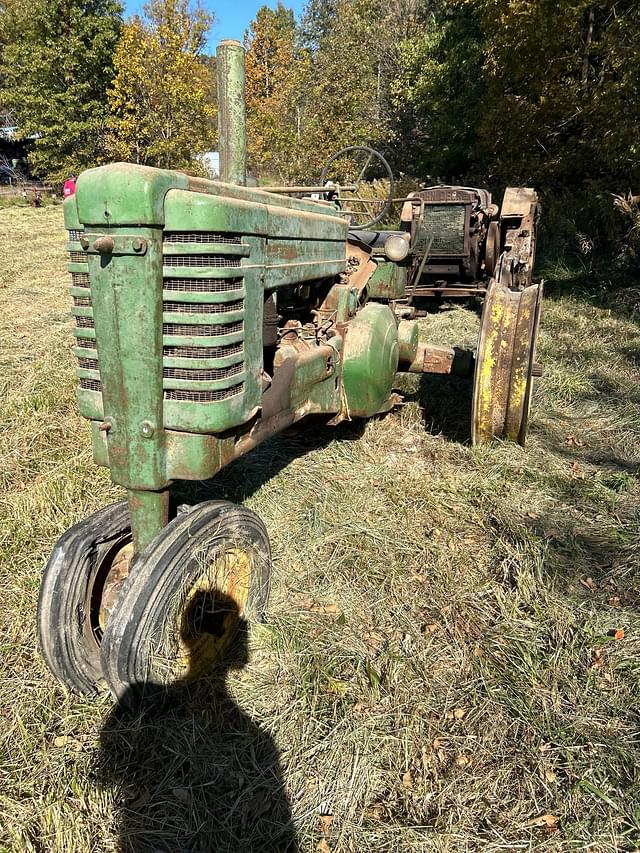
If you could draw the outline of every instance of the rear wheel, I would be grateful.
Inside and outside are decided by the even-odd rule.
[[[100,643],[114,594],[114,580],[126,575],[132,550],[128,508],[125,501],[105,507],[67,530],[56,543],[43,574],[38,602],[37,621],[39,644],[44,659],[52,674],[72,691],[82,694],[92,694],[98,691],[102,681],[100,658]]]
[[[487,276],[492,277],[496,269],[500,252],[500,230],[497,222],[493,221],[489,224],[487,232],[484,261],[485,273]]]
[[[176,517],[136,559],[135,567],[123,585],[106,628],[101,648],[102,671],[115,698],[123,698],[135,692],[169,685],[203,676],[219,660],[244,620],[262,620],[267,605],[271,565],[268,535],[260,518],[248,509],[226,502],[206,502]]]
[[[524,446],[526,440],[534,376],[541,376],[542,368],[535,360],[543,289],[542,284],[533,284],[521,291],[512,290],[493,279],[488,289],[483,309],[475,365],[472,411],[472,440],[474,444],[481,444],[496,438],[512,440]]]

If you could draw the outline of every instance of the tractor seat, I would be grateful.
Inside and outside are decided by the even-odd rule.
[[[349,238],[355,242],[359,242],[364,244],[373,250],[378,249],[383,250],[386,239],[393,235],[399,235],[404,236],[406,232],[401,231],[389,230],[380,231],[356,229],[349,230]]]

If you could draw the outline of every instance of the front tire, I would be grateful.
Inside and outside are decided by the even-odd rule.
[[[67,530],[56,543],[44,571],[40,589],[37,613],[37,626],[39,646],[47,667],[56,678],[75,693],[90,695],[99,691],[102,678],[100,659],[100,639],[104,620],[102,610],[102,590],[112,567],[127,549],[131,540],[128,508],[125,501],[105,507]]]
[[[268,602],[271,562],[268,535],[260,518],[248,509],[224,501],[212,501],[201,504],[171,521],[136,560],[134,567],[121,589],[105,631],[101,647],[102,670],[112,694],[128,702],[131,694],[190,680],[206,674],[220,658],[242,622],[262,620]]]

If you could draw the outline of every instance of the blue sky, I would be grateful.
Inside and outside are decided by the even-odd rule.
[[[202,6],[215,14],[215,21],[209,39],[209,50],[214,51],[217,43],[225,38],[233,38],[241,40],[245,31],[259,8],[264,5],[275,8],[277,0],[223,0],[217,0],[213,3],[208,0],[202,0]],[[125,0],[126,15],[131,14],[140,10],[144,4],[144,0]],[[284,5],[293,8],[298,18],[304,5],[304,0],[285,0]]]

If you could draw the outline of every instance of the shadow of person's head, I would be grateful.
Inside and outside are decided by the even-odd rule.
[[[271,737],[234,700],[227,683],[228,671],[242,669],[248,661],[247,628],[232,597],[204,592],[194,597],[180,626],[180,678],[167,684],[153,679],[129,687],[103,725],[96,768],[98,785],[114,793],[118,818],[118,831],[121,850],[127,853],[157,853],[161,851],[188,851],[194,853],[253,851],[293,851],[297,850],[288,800],[284,791],[278,751]],[[236,628],[235,640],[225,649],[231,624]],[[207,664],[211,671],[202,677]]]

